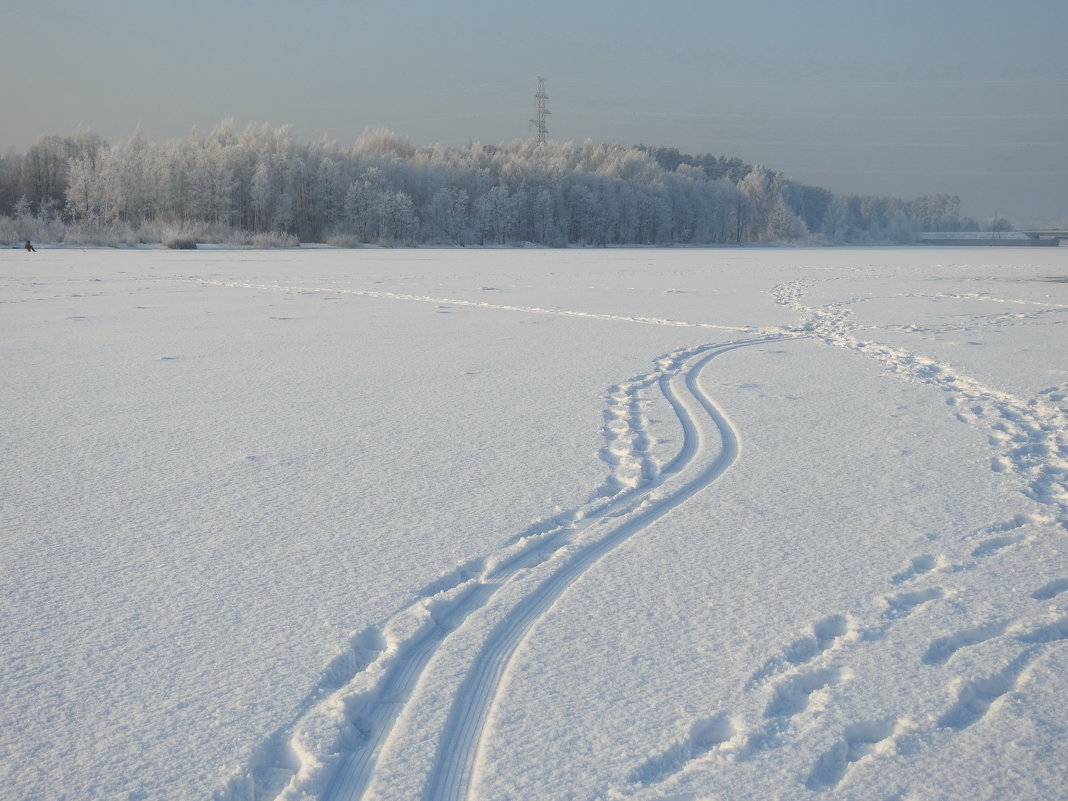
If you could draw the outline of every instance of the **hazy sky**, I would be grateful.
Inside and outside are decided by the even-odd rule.
[[[525,0],[167,0],[0,0],[4,34],[0,57],[0,150],[25,150],[41,134],[68,134],[85,125],[114,142],[140,128],[152,140],[177,138],[230,117],[241,127],[250,122],[291,123],[303,142],[326,137],[348,145],[367,127],[388,127],[418,144],[494,143],[531,136],[538,75],[547,78],[550,138],[675,146],[684,152],[735,155],[835,191],[908,197],[941,191],[961,195],[965,215],[1068,223],[1068,3],[1063,0],[646,0]]]

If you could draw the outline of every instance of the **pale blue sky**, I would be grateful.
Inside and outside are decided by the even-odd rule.
[[[3,24],[0,148],[24,150],[42,133],[68,134],[85,125],[112,141],[127,137],[139,126],[150,139],[171,139],[231,117],[242,127],[249,122],[292,123],[302,141],[326,137],[349,144],[367,127],[390,127],[416,144],[507,141],[532,135],[533,98],[539,74],[547,78],[550,138],[675,146],[686,152],[737,156],[836,191],[909,197],[937,191],[960,194],[966,214],[1068,222],[1068,4],[1061,0],[846,0],[715,2],[708,0],[509,2],[505,0],[189,0],[161,3],[150,0],[0,0]]]

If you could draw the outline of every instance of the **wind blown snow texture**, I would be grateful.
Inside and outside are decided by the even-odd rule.
[[[897,250],[74,252],[0,252],[5,453],[0,510],[4,624],[0,634],[0,796],[57,799],[392,799],[1043,798],[1063,796],[1068,578],[1068,368],[1062,348],[1068,307],[1067,251]]]

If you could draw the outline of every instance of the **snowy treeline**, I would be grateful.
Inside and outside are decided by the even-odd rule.
[[[337,243],[496,245],[530,242],[548,245],[713,244],[768,240],[907,241],[919,230],[947,230],[958,226],[959,200],[946,194],[907,201],[890,198],[843,196],[786,179],[782,174],[732,158],[684,155],[673,149],[603,144],[517,141],[497,146],[473,143],[461,148],[435,145],[417,149],[389,130],[368,130],[349,148],[330,141],[299,144],[289,126],[251,125],[240,131],[228,120],[205,135],[195,131],[183,139],[154,144],[139,133],[111,145],[89,130],[68,137],[44,136],[25,154],[10,154],[0,159],[0,240],[163,241],[175,246],[201,241],[280,243],[321,240]]]

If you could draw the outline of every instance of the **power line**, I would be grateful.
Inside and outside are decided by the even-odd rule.
[[[545,90],[545,78],[538,76],[539,87],[535,97],[535,102],[536,118],[529,121],[536,127],[538,143],[545,143],[547,140],[548,131],[546,119],[550,112],[547,107],[548,96]]]

